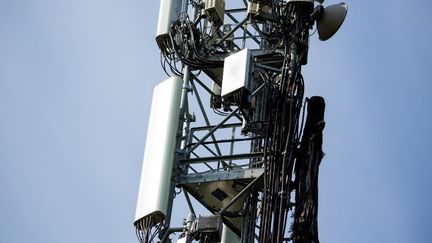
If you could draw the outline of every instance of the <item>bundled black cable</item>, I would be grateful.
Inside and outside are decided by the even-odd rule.
[[[184,13],[179,16],[178,20],[173,23],[169,34],[171,41],[175,54],[180,60],[183,63],[192,67],[201,69],[223,67],[223,58],[215,58],[205,57],[203,53],[217,52],[213,50],[206,50],[202,44],[203,40],[202,31],[199,31],[197,28],[189,18],[187,14]]]
[[[318,234],[318,182],[319,166],[323,157],[322,146],[322,132],[325,126],[324,119],[325,103],[323,97],[311,97],[308,103],[308,112],[300,148],[300,154],[296,162],[295,174],[296,178],[295,184],[296,186],[296,205],[294,218],[294,222],[292,227],[294,243],[319,243]]]

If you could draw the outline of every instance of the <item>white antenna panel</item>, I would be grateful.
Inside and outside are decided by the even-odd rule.
[[[183,1],[179,0],[161,0],[160,3],[157,32],[156,35],[156,41],[158,45],[162,52],[167,53],[172,52],[172,48],[170,39],[169,34],[172,23],[177,20],[182,10],[182,5]]]
[[[243,89],[249,90],[250,86],[251,73],[252,69],[251,66],[252,60],[252,56],[248,48],[246,48],[225,58],[224,65],[222,87],[221,93],[222,97],[226,98]]]
[[[146,142],[140,184],[135,219],[135,225],[139,225],[142,227],[149,227],[162,221],[166,217],[169,200],[174,156],[176,144],[176,139],[179,122],[180,103],[183,80],[178,77],[171,77],[154,88]]]
[[[172,23],[178,18],[182,10],[182,5],[183,1],[179,0],[161,0],[160,3],[157,32],[157,36],[168,34]]]

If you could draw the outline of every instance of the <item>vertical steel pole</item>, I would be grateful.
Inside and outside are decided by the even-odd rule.
[[[187,65],[184,70],[184,79],[181,99],[180,104],[180,109],[179,122],[177,136],[177,143],[176,148],[173,165],[173,176],[171,181],[171,185],[169,203],[167,210],[167,213],[165,221],[165,226],[167,230],[170,226],[175,189],[177,179],[180,172],[178,167],[180,159],[184,156],[183,151],[187,143],[189,128],[190,123],[188,117],[187,119],[189,109],[188,104],[188,94],[190,90],[189,84],[191,75],[190,69]]]
[[[168,230],[170,226],[172,214],[172,210],[175,191],[176,181],[180,172],[178,167],[180,159],[184,156],[184,149],[188,142],[188,137],[190,125],[189,112],[189,107],[188,96],[190,91],[191,93],[190,83],[192,76],[191,70],[189,66],[185,65],[184,69],[183,84],[182,92],[179,110],[180,108],[179,123],[177,137],[177,142],[173,165],[173,176],[171,182],[170,196],[165,223],[165,229]],[[183,12],[187,12],[188,8],[188,0],[183,0]],[[195,19],[197,15],[197,10],[195,7],[193,10],[193,19]],[[169,243],[169,237],[166,237],[163,241],[163,243]]]

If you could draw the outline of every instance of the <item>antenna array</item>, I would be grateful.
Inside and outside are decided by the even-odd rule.
[[[242,0],[234,1],[214,0],[161,0],[159,21],[156,41],[161,51],[161,65],[170,78],[155,89],[149,128],[147,140],[135,224],[140,242],[152,242],[158,237],[161,242],[171,242],[170,237],[173,232],[182,232],[177,242],[266,242],[318,243],[317,215],[318,211],[318,178],[319,166],[323,156],[322,147],[325,101],[320,97],[304,98],[304,82],[301,70],[308,61],[309,40],[311,31],[316,25],[321,40],[329,39],[340,27],[346,15],[347,7],[343,3],[323,8],[323,1],[303,0]],[[171,218],[174,198],[179,192],[184,194],[191,212],[181,227],[171,227]],[[208,216],[197,216],[190,195],[213,214]]]

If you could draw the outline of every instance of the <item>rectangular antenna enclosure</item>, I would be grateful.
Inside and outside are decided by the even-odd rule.
[[[182,5],[183,1],[179,0],[160,0],[160,5],[158,21],[156,37],[156,41],[158,45],[162,52],[167,53],[172,53],[172,47],[169,35],[170,29],[173,22],[177,20],[182,10]]]
[[[225,1],[223,0],[205,0],[205,11],[213,25],[218,26],[219,26],[223,25],[224,19],[225,5]]]
[[[179,124],[180,102],[181,97],[183,80],[178,77],[171,77],[158,85],[154,88],[144,154],[138,197],[134,225],[138,228],[149,227],[163,221],[167,213],[170,197],[170,193],[174,156],[176,145],[176,140]]]
[[[225,58],[223,74],[221,95],[224,99],[228,101],[233,102],[234,96],[239,93],[250,92],[251,87],[252,73],[252,56],[250,50],[246,48],[242,50]]]

